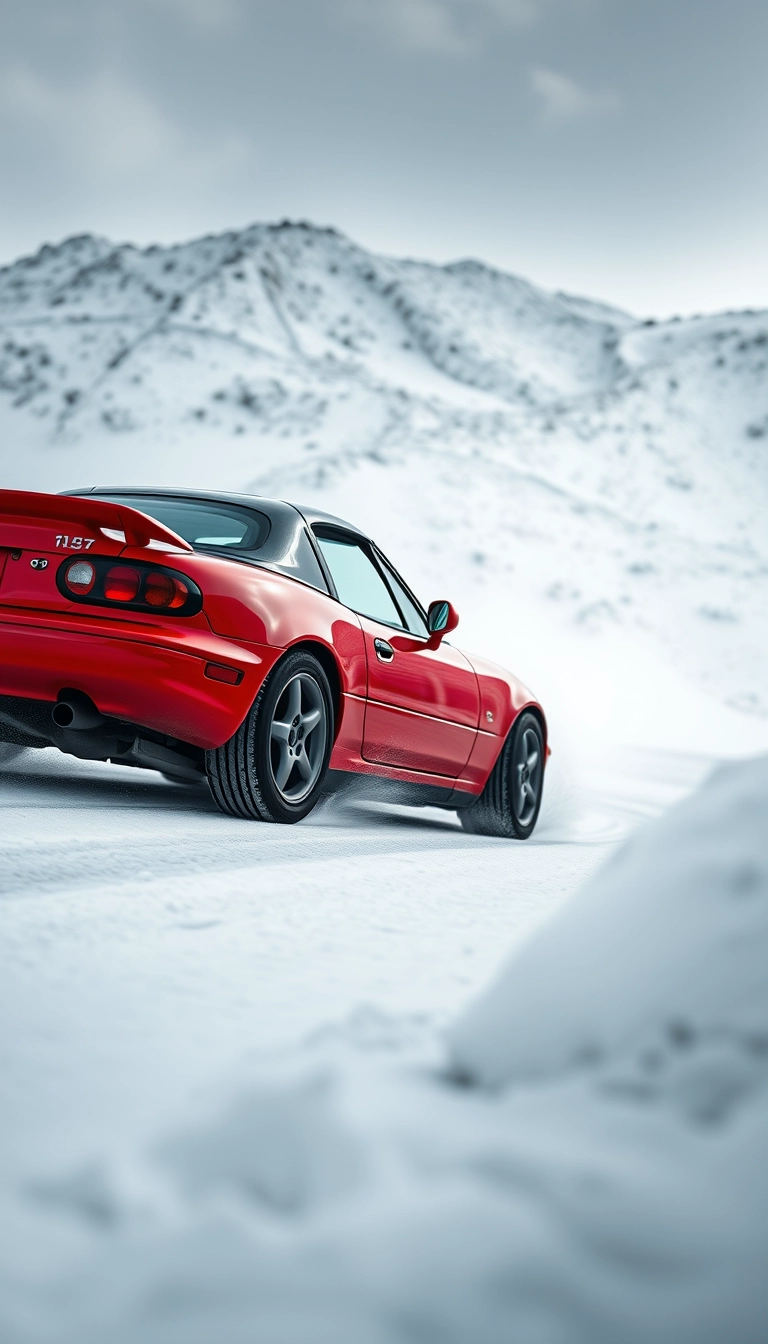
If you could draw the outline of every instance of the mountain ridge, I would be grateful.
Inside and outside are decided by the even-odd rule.
[[[112,478],[321,496],[334,512],[346,510],[380,532],[394,523],[404,554],[437,573],[454,572],[458,584],[501,582],[514,571],[527,597],[579,627],[650,632],[695,679],[746,708],[768,710],[761,671],[768,558],[768,313],[751,310],[654,323],[586,299],[547,291],[475,260],[438,264],[376,256],[332,229],[286,222],[221,233],[181,244],[141,248],[81,234],[0,270],[0,426],[22,448],[6,455],[5,482],[47,489]],[[423,532],[425,500],[445,524],[445,537]]]

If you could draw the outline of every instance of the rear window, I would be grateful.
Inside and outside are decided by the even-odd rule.
[[[150,516],[176,533],[194,547],[210,547],[218,550],[257,551],[266,541],[270,527],[270,521],[265,514],[236,506],[202,501],[172,499],[160,497],[116,495],[98,495],[97,497],[133,508]]]

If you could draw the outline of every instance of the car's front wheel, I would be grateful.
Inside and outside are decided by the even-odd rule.
[[[319,661],[310,653],[299,651],[288,655],[270,672],[242,726],[224,746],[206,753],[206,767],[212,793],[221,810],[233,816],[282,823],[295,823],[308,815],[318,801],[327,769],[333,740],[333,701],[327,676]]]
[[[481,795],[473,806],[460,809],[458,813],[463,829],[469,833],[507,838],[528,839],[534,830],[541,805],[544,771],[544,740],[540,722],[536,715],[525,711],[515,722]]]

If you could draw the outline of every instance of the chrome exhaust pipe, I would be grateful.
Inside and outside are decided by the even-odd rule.
[[[76,690],[64,690],[59,693],[58,701],[53,707],[51,713],[53,721],[59,728],[81,731],[88,731],[101,726],[106,722],[90,697],[84,693]]]

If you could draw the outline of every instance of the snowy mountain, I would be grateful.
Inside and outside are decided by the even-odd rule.
[[[316,499],[370,527],[426,594],[447,578],[463,603],[502,596],[509,620],[648,640],[686,676],[740,709],[768,713],[763,661],[768,642],[768,312],[747,312],[652,324],[586,300],[549,292],[469,260],[443,267],[373,256],[333,231],[286,223],[143,250],[88,236],[74,238],[0,271],[0,418],[4,484],[53,489],[98,481],[216,486]]]

